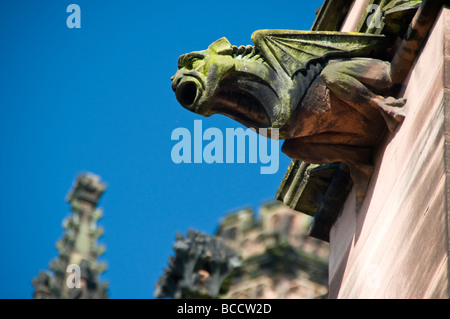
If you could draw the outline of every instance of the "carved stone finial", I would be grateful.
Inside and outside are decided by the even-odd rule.
[[[100,177],[96,175],[89,173],[85,173],[78,176],[72,191],[68,195],[66,200],[70,202],[74,200],[83,200],[89,202],[94,205],[97,205],[100,197],[106,189],[106,185],[100,182]]]
[[[169,267],[165,269],[163,274],[155,286],[155,298],[215,298],[219,296],[221,292],[220,290],[225,279],[234,270],[240,266],[240,259],[231,252],[220,239],[195,231],[189,230],[185,239],[181,234],[178,234],[176,243],[174,244],[175,256],[170,258],[169,263]]]

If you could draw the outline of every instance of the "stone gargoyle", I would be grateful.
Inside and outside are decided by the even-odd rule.
[[[386,51],[385,36],[356,33],[275,30],[258,30],[251,35],[255,46],[232,46],[226,38],[222,38],[213,43],[206,50],[183,54],[178,61],[178,70],[172,78],[172,87],[180,104],[188,110],[206,116],[217,113],[225,115],[253,129],[267,128],[269,138],[273,129],[278,129],[279,138],[286,139],[281,150],[290,157],[315,164],[345,162],[349,168],[358,199],[362,203],[373,171],[372,159],[374,150],[387,130],[395,131],[397,125],[404,119],[403,108],[405,101],[388,95],[392,85],[390,64],[379,58],[378,51]]]

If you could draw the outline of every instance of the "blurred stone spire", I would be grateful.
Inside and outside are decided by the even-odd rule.
[[[89,173],[79,174],[72,189],[67,198],[73,213],[64,220],[63,225],[65,232],[61,240],[57,242],[56,246],[60,255],[50,263],[50,269],[53,273],[41,271],[37,277],[31,280],[35,289],[33,295],[34,299],[97,299],[108,298],[107,288],[108,284],[99,282],[100,274],[106,270],[106,264],[97,262],[98,257],[104,253],[106,247],[97,244],[97,239],[103,235],[103,228],[97,226],[97,222],[102,216],[102,211],[96,207],[101,196],[106,189],[106,185],[101,182],[99,176]]]

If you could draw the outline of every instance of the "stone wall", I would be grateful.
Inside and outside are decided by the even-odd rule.
[[[450,9],[443,9],[435,23],[430,35],[407,80],[405,90],[401,93],[407,100],[405,121],[394,134],[390,134],[380,146],[375,163],[375,170],[367,196],[360,210],[356,211],[355,195],[353,190],[347,200],[342,213],[330,231],[329,298],[449,298],[448,229],[448,206],[450,157],[448,153],[450,121],[449,115],[450,63]],[[351,25],[352,13],[351,11],[345,25]],[[361,16],[354,12],[354,20]]]

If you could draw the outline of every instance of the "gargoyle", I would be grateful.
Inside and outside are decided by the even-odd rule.
[[[183,54],[178,61],[178,71],[172,78],[172,87],[180,104],[188,110],[206,116],[218,113],[228,116],[250,128],[267,128],[269,138],[273,129],[278,129],[279,138],[286,139],[281,150],[289,156],[309,163],[321,164],[343,162],[348,165],[358,198],[362,202],[373,170],[372,153],[387,129],[393,132],[404,117],[402,106],[406,101],[389,96],[389,89],[392,85],[389,63],[377,58],[377,51],[383,50],[384,36],[353,33],[274,30],[258,30],[251,36],[255,46],[232,46],[226,38],[222,38],[211,44],[207,50]]]

